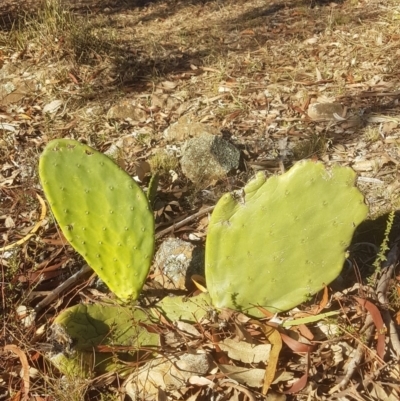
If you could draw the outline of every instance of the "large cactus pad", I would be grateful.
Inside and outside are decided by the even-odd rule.
[[[353,169],[335,166],[328,172],[322,163],[304,161],[298,163],[285,174],[267,179],[261,172],[245,187],[242,194],[225,194],[217,204],[210,221],[206,245],[206,272],[207,284],[214,306],[242,310],[257,315],[257,305],[272,311],[284,311],[300,304],[336,278],[340,273],[356,226],[366,218],[368,211],[361,193],[354,187],[355,175]]]
[[[111,159],[89,147],[76,141],[67,139],[60,139],[49,142],[40,158],[39,173],[43,188],[54,215],[59,224],[64,235],[71,244],[85,259],[112,291],[121,299],[137,299],[149,271],[154,249],[154,219],[147,198],[140,188],[127,173],[120,169]]]

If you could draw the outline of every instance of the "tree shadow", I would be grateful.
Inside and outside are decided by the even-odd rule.
[[[376,272],[376,267],[373,265],[380,251],[380,248],[385,238],[385,232],[387,228],[389,213],[386,213],[374,219],[370,219],[363,222],[358,226],[352,240],[350,247],[350,262],[345,266],[341,275],[342,277],[344,288],[347,288],[353,284],[360,281],[365,284],[369,277]],[[400,231],[400,211],[395,211],[394,220],[388,238],[388,246],[389,250],[399,239]],[[383,256],[387,255],[388,251],[384,251]]]
[[[99,97],[108,97],[111,92],[121,89],[128,91],[140,92],[148,89],[143,83],[172,74],[183,74],[191,69],[193,64],[200,68],[207,64],[208,60],[217,54],[222,59],[230,53],[242,54],[259,50],[278,40],[288,42],[292,41],[294,45],[327,29],[335,12],[337,17],[336,24],[367,22],[377,17],[376,11],[370,11],[362,8],[354,9],[350,16],[342,16],[340,6],[330,9],[329,2],[314,0],[291,0],[278,3],[267,2],[260,6],[258,2],[251,6],[242,0],[192,0],[188,1],[168,0],[67,0],[66,4],[73,13],[87,15],[90,21],[91,15],[105,15],[103,22],[105,29],[110,28],[118,29],[118,20],[114,15],[121,12],[127,12],[123,26],[134,29],[138,26],[159,20],[164,20],[187,8],[186,14],[197,18],[195,11],[201,11],[203,6],[217,11],[227,4],[236,6],[236,14],[218,22],[205,20],[200,28],[185,28],[189,45],[183,46],[178,42],[165,37],[162,43],[162,52],[155,51],[151,52],[134,36],[127,39],[110,40],[98,39],[101,43],[102,53],[112,61],[112,75],[116,77],[111,87],[103,89]],[[15,3],[9,14],[0,14],[12,24],[16,23],[18,15],[22,15],[23,4],[16,8]],[[141,10],[147,7],[148,12],[135,14],[135,10]],[[326,9],[327,18],[320,18],[321,12]],[[272,69],[279,65],[279,60],[273,60]],[[382,101],[377,101],[376,107],[382,107]],[[191,44],[202,43],[201,49]],[[211,37],[213,33],[221,38]],[[370,106],[368,112],[374,112]],[[6,10],[4,4],[0,9]]]

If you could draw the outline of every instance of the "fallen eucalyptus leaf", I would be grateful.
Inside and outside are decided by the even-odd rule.
[[[266,362],[268,361],[271,348],[271,344],[253,345],[247,342],[243,341],[236,341],[228,338],[218,343],[218,345],[222,351],[227,352],[228,356],[232,359],[246,363],[253,363]]]

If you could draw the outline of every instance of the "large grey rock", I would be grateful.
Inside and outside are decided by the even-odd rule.
[[[212,180],[224,178],[227,173],[234,169],[238,168],[240,159],[240,153],[238,149],[231,144],[220,137],[208,134],[204,134],[198,137],[188,140],[182,150],[181,167],[185,176],[195,183],[202,184],[207,184]]]

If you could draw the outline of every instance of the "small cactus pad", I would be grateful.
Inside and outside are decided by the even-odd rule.
[[[194,297],[181,296],[165,297],[155,305],[153,311],[155,316],[159,316],[159,312],[167,319],[172,322],[178,321],[182,321],[190,323],[198,323],[203,319],[207,317],[213,309],[211,305],[211,301],[209,293],[202,293]]]
[[[58,139],[50,142],[41,155],[39,165],[39,174],[44,191],[56,219],[64,235],[76,251],[80,253],[110,289],[122,300],[134,299],[138,297],[148,273],[154,250],[154,218],[146,196],[132,178],[105,155],[77,141],[66,139]]]
[[[266,179],[263,173],[259,173],[256,178],[247,184],[242,193],[226,194],[219,200],[211,216],[206,243],[206,272],[207,286],[214,306],[241,310],[254,315],[259,315],[256,305],[275,312],[288,310],[300,304],[335,279],[340,273],[346,257],[346,250],[350,243],[356,227],[366,218],[368,211],[362,195],[354,185],[355,175],[353,169],[337,166],[328,171],[323,164],[310,161],[301,161],[284,174]]]
[[[62,337],[71,339],[71,347],[76,351],[93,351],[93,347],[102,346],[123,346],[130,347],[131,350],[137,350],[143,347],[159,345],[159,334],[148,332],[145,327],[154,323],[146,312],[141,309],[129,306],[92,304],[92,305],[79,304],[65,310],[57,316],[53,324],[52,328],[55,333],[63,333]]]
[[[58,315],[52,326],[53,337],[56,342],[64,346],[62,352],[49,357],[50,361],[64,374],[85,377],[90,377],[91,371],[100,374],[112,371],[124,372],[127,368],[127,363],[135,364],[139,357],[138,353],[143,348],[147,352],[159,345],[159,335],[148,331],[146,327],[152,326],[154,322],[147,313],[140,309],[134,307],[115,305],[86,305],[80,304],[67,309]]]

